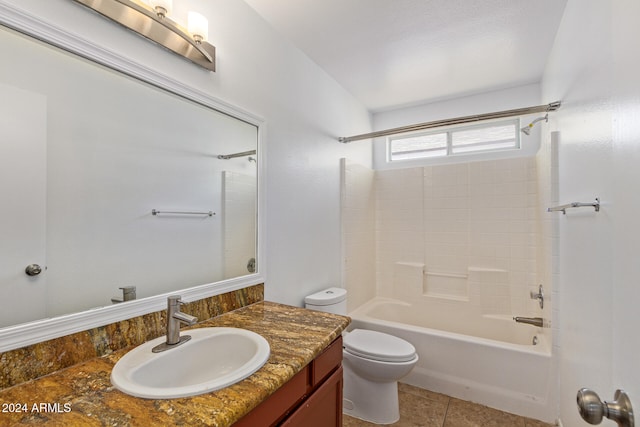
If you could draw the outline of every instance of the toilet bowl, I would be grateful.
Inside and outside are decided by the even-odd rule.
[[[344,372],[343,413],[375,424],[391,424],[399,420],[399,409],[397,381],[409,373],[418,361],[418,356],[412,344],[400,338],[380,332],[361,329],[343,333],[343,366]],[[346,315],[346,290],[339,288],[330,288],[305,298],[305,308]]]
[[[413,346],[405,340],[384,333],[360,329],[355,329],[343,336],[343,357],[344,371],[343,412],[348,415],[378,424],[391,424],[399,420],[399,409],[397,381],[409,373],[417,363],[418,357]]]

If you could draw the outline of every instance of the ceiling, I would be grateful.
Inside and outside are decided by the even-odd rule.
[[[565,0],[289,0],[244,0],[281,34],[288,39],[373,112],[504,88],[539,82],[565,7]]]

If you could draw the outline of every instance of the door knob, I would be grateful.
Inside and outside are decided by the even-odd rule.
[[[39,275],[42,271],[42,268],[37,264],[29,264],[25,269],[25,273],[29,276],[35,276]]]
[[[247,264],[247,268],[248,272],[253,273],[255,273],[256,269],[256,259],[254,258],[250,258]]]
[[[616,422],[619,427],[634,427],[634,420],[631,402],[626,393],[622,390],[617,390],[614,395],[614,402],[602,402],[597,394],[592,390],[585,388],[578,390],[577,399],[580,414],[584,420],[590,424],[600,424],[603,418],[606,417]]]

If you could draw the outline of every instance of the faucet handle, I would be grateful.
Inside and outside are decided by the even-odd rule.
[[[126,301],[135,300],[136,298],[136,286],[124,286],[118,288],[123,291],[123,300]]]
[[[170,295],[167,300],[169,306],[178,306],[186,303],[181,300],[181,295]]]
[[[179,311],[180,311],[180,307],[186,303],[181,300],[181,295],[172,295],[167,298],[167,308],[169,316],[171,316],[174,312]]]
[[[542,285],[540,284],[538,288],[538,292],[537,293],[534,291],[530,291],[530,298],[534,300],[538,300],[539,302],[540,308],[543,309],[544,307],[544,294]]]
[[[183,302],[180,295],[174,295],[168,297],[168,316],[172,317],[185,323],[191,325],[195,324],[197,322],[197,318],[193,316],[187,314],[180,311],[180,306],[187,304],[187,302]]]

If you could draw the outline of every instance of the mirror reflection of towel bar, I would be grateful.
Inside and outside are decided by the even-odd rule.
[[[215,215],[215,212],[209,211],[203,211],[199,212],[193,211],[161,211],[154,209],[151,210],[152,215],[168,214],[177,215],[206,215],[211,217],[211,216]]]
[[[217,158],[226,160],[234,158],[247,156],[254,155],[258,152],[255,150],[251,150],[249,151],[242,152],[226,155],[218,155]]]
[[[600,209],[600,202],[599,198],[595,198],[595,202],[589,203],[575,202],[559,206],[547,208],[547,212],[555,212],[560,211],[566,214],[566,209],[570,208],[587,207],[593,207],[597,213]]]

